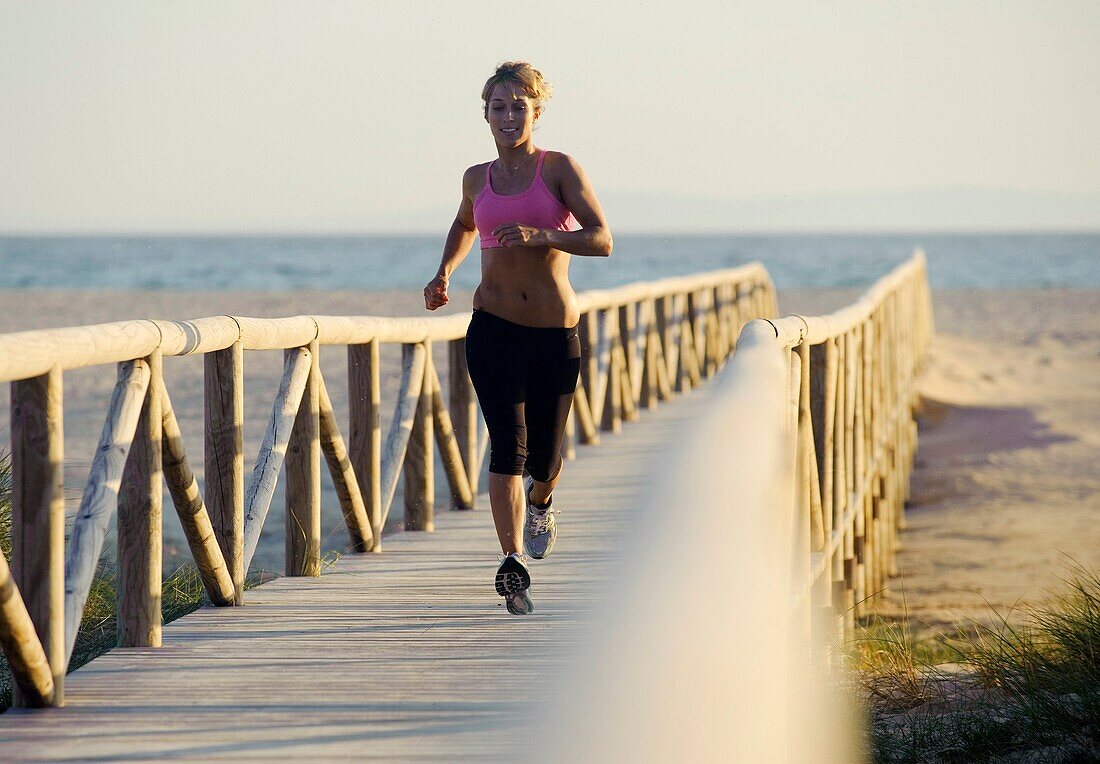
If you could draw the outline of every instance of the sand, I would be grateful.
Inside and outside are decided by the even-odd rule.
[[[934,295],[936,334],[921,379],[920,443],[897,578],[891,580],[878,609],[885,615],[910,617],[914,624],[943,629],[970,616],[989,620],[990,605],[1005,613],[1026,603],[1040,602],[1057,586],[1069,560],[1100,567],[1100,469],[1100,291],[1036,290],[1015,292],[942,291]],[[190,318],[227,313],[257,316],[328,314],[423,315],[417,291],[381,293],[208,293],[9,290],[0,294],[0,332],[82,324],[139,317]],[[66,480],[70,511],[75,511],[114,379],[114,369],[100,368],[68,373],[65,386]],[[192,461],[202,473],[202,359],[166,359],[166,379]],[[257,352],[246,357],[246,475],[250,471],[281,371],[281,352]],[[780,294],[783,313],[821,314],[856,299],[856,290],[796,290]],[[322,352],[322,368],[340,420],[347,422],[345,353],[333,347]],[[282,497],[276,496],[255,564],[282,571]],[[326,549],[343,549],[348,542],[328,476],[324,477],[323,532]],[[165,511],[166,568],[187,559],[187,551],[169,503]],[[396,348],[384,355],[384,404],[391,407],[398,373]],[[468,309],[469,294],[455,295],[447,312]],[[437,470],[437,507],[447,504],[445,481]],[[7,441],[7,406],[0,407],[0,442]],[[401,515],[401,495],[395,498],[390,527]],[[440,371],[446,371],[442,348],[435,348]]]
[[[924,403],[918,418],[919,444],[899,563],[900,576],[892,580],[877,610],[885,616],[909,616],[918,634],[947,629],[971,619],[993,623],[1002,615],[1017,621],[1024,605],[1044,602],[1059,588],[1072,563],[1100,568],[1100,291],[1037,290],[1014,292],[941,291],[934,295],[936,334],[918,385]],[[811,313],[836,307],[852,294],[784,294],[783,310]]]

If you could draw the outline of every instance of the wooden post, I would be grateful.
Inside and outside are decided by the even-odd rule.
[[[285,460],[286,481],[285,550],[285,575],[290,576],[319,576],[321,571],[320,558],[321,529],[320,516],[320,480],[319,369],[318,344],[315,339],[307,348],[311,358],[305,388],[298,409]],[[290,349],[284,352],[289,359],[298,350]]]
[[[857,461],[857,428],[861,420],[857,419],[858,401],[860,339],[856,329],[847,332],[846,365],[845,421],[846,475],[847,480],[846,489],[849,497],[855,497],[858,484],[858,471],[861,465]],[[852,507],[854,514],[855,592],[856,607],[855,614],[860,618],[864,613],[867,605],[866,600],[869,593],[866,581],[867,537],[865,531],[865,514],[862,506],[856,505]]]
[[[579,383],[574,394],[573,405],[573,411],[580,429],[582,443],[589,445],[597,445],[599,441],[599,434],[586,394],[584,385]]]
[[[735,282],[729,285],[728,302],[728,318],[729,322],[728,331],[730,335],[729,354],[734,353],[743,323],[744,307],[739,301],[739,283]]]
[[[473,499],[468,507],[459,507],[456,502],[453,509],[466,508],[473,509],[476,503],[480,475],[476,465],[477,457],[478,436],[477,402],[469,372],[465,352],[465,337],[448,342],[449,360],[449,409],[462,462],[467,472],[467,478]]]
[[[14,585],[22,592],[29,617],[48,663],[47,676],[52,676],[53,688],[49,703],[58,706],[63,705],[63,688],[65,671],[64,574],[63,420],[62,371],[56,367],[43,376],[11,382],[12,529],[11,533]],[[32,697],[26,696],[17,682],[13,701],[15,706],[42,705],[44,685],[40,677]]]
[[[242,429],[244,412],[243,397],[243,350],[240,341],[225,349],[204,354],[205,458],[205,502],[224,559],[234,585],[234,606],[243,604],[245,569],[243,557],[244,509],[244,467]]]
[[[731,319],[732,308],[731,291],[731,284],[725,283],[715,287],[715,298],[717,306],[715,317],[717,322],[717,329],[720,363],[725,364],[732,349],[733,343],[737,336],[732,334]]]
[[[380,421],[380,381],[379,344],[376,339],[368,343],[348,346],[349,402],[350,411],[349,436],[349,456],[358,479],[372,530],[373,541],[370,551],[382,552],[382,524],[383,510],[381,492],[382,469],[381,464],[382,451]]]
[[[690,311],[686,311],[681,322],[679,359],[680,363],[677,378],[677,391],[683,391],[701,385],[700,360],[695,343],[695,333],[688,319]]]
[[[580,381],[584,388],[586,397],[592,414],[595,419],[599,419],[602,412],[602,404],[595,399],[600,392],[598,347],[599,339],[598,313],[594,310],[590,310],[582,315],[579,325],[579,335],[581,343],[582,355]]]
[[[813,422],[811,417],[810,388],[811,371],[810,366],[810,346],[803,342],[796,348],[800,359],[800,374],[798,430],[801,461],[799,465],[804,481],[803,485],[808,501],[810,551],[821,551],[825,543],[821,501],[817,475],[817,463],[814,447]]]
[[[829,338],[825,343],[811,347],[811,379],[810,383],[811,401],[811,417],[814,434],[818,476],[820,486],[822,509],[823,534],[827,544],[831,540],[834,527],[833,465],[834,461],[834,423],[836,388],[836,368],[837,356],[835,340]]]
[[[847,474],[849,468],[846,458],[846,433],[847,361],[847,336],[842,334],[834,339],[837,353],[833,448],[833,495],[834,513],[838,523],[846,516],[848,507]],[[854,530],[851,522],[845,521],[835,529],[841,534],[842,542],[837,561],[838,571],[843,579],[844,589],[840,599],[846,633],[850,633],[854,625],[855,603],[855,578],[856,572]]]
[[[680,324],[676,311],[678,299],[676,295],[667,295],[656,299],[656,323],[661,345],[661,356],[665,365],[662,389],[662,398],[666,400],[671,398],[673,391],[678,391],[679,348],[680,344],[676,335]],[[659,372],[659,384],[662,378]]]
[[[162,414],[160,390],[162,370],[161,352],[157,350],[145,359],[149,367],[150,379],[124,472],[118,507],[117,532],[118,539],[117,638],[119,647],[161,647],[161,632],[162,570],[163,565],[162,544]]]
[[[432,438],[433,424],[430,376],[434,376],[430,342],[424,342],[425,357],[424,378],[421,387],[418,402],[413,419],[412,429],[404,460],[404,484],[405,530],[410,531],[434,531],[434,463]]]
[[[709,376],[707,369],[707,361],[709,353],[706,320],[705,292],[693,291],[688,293],[688,315],[692,336],[692,345],[696,358],[696,373],[693,377],[692,382],[693,386],[699,386],[702,378]]]
[[[560,455],[562,459],[571,461],[576,458],[576,424],[574,406],[571,405],[567,415],[563,437],[560,450]]]
[[[615,352],[619,357],[616,364],[620,374],[620,397],[622,408],[622,419],[626,421],[638,421],[639,417],[632,389],[632,382],[628,370],[628,364],[621,347],[616,346]]]
[[[658,364],[663,362],[663,357],[659,348],[659,339],[656,327],[656,309],[654,299],[649,299],[646,304],[644,328],[645,347],[643,365],[642,384],[639,398],[649,411],[657,408],[660,385],[658,381]]]
[[[607,310],[604,319],[604,334],[599,341],[601,359],[606,356],[606,362],[601,361],[601,371],[598,375],[604,378],[600,388],[605,391],[601,405],[602,418],[598,428],[606,432],[620,432],[623,428],[623,375],[619,367],[620,354],[612,352],[613,343],[618,342],[616,327],[619,323],[613,318],[615,314]]]
[[[620,331],[620,347],[623,353],[623,369],[628,383],[623,391],[623,399],[630,398],[630,409],[636,408],[642,382],[642,370],[638,354],[637,330],[638,326],[637,316],[639,307],[638,303],[628,302],[619,307],[618,316]]]

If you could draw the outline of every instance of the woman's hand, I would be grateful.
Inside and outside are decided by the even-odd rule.
[[[449,299],[447,293],[448,282],[446,277],[442,274],[438,274],[424,289],[425,308],[429,310],[434,310],[448,303]]]
[[[503,247],[518,246],[526,246],[531,247],[547,245],[546,234],[544,230],[529,226],[516,223],[508,223],[498,226],[493,232],[493,236]]]

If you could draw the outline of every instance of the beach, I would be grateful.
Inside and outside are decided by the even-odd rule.
[[[1100,378],[1100,291],[1055,289],[1013,291],[945,290],[934,292],[935,334],[918,385],[923,400],[918,418],[919,443],[898,564],[899,576],[890,580],[876,611],[886,617],[908,619],[916,634],[933,634],[972,620],[995,624],[1002,615],[1015,622],[1026,605],[1047,601],[1074,564],[1100,567]],[[808,290],[781,294],[781,310],[815,315],[849,302],[857,293]]]
[[[972,616],[988,621],[991,605],[1005,615],[1022,604],[1040,602],[1057,587],[1069,561],[1100,566],[1100,478],[1096,466],[1100,428],[1100,291],[1052,289],[1009,291],[943,290],[934,293],[936,332],[921,377],[920,443],[896,576],[876,607],[886,617],[908,617],[917,629],[945,629]],[[135,318],[185,319],[222,314],[272,317],[301,314],[425,315],[418,290],[378,292],[209,292],[58,290],[3,290],[0,332],[67,326]],[[74,513],[100,431],[115,375],[114,368],[102,367],[65,373],[66,505]],[[202,480],[202,358],[166,358],[166,382],[193,466]],[[281,352],[248,352],[245,365],[245,471],[249,476],[282,371]],[[781,290],[780,312],[819,315],[856,300],[860,290]],[[274,501],[254,564],[281,573],[283,549],[282,493]],[[340,422],[347,423],[346,359],[342,347],[321,350],[322,370]],[[348,539],[326,470],[322,502],[324,547],[330,550],[345,550]],[[165,549],[167,569],[188,559],[187,547],[166,494]],[[392,346],[383,353],[383,428],[388,426],[398,379],[398,350]],[[469,309],[470,293],[454,293],[446,313]],[[447,507],[446,480],[436,471],[437,509]],[[388,527],[398,529],[402,503],[400,481]],[[446,374],[445,347],[434,348],[440,375]],[[0,411],[0,432],[7,441],[7,406]]]

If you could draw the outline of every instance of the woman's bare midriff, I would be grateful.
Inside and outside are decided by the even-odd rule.
[[[517,324],[534,327],[574,327],[579,321],[579,312],[575,293],[568,279],[569,254],[549,247],[502,247],[481,250],[482,280],[473,297],[473,307],[481,309]]]

